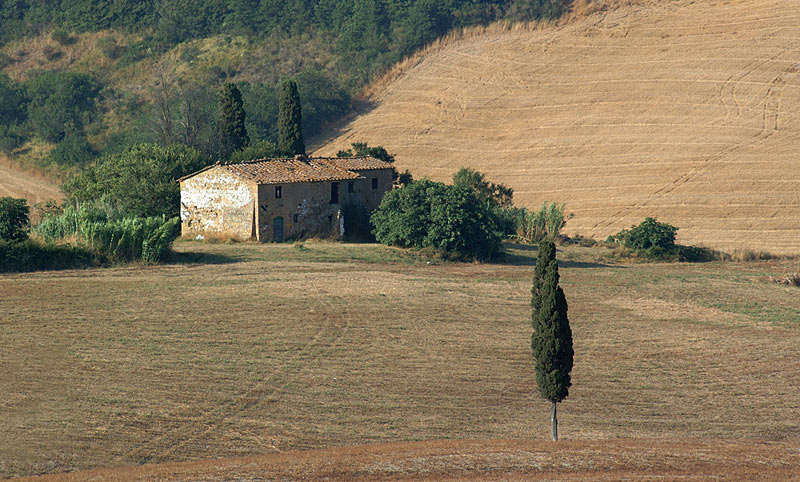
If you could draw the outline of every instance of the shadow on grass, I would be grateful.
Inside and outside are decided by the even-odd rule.
[[[165,264],[202,264],[217,265],[237,263],[246,260],[243,258],[224,255],[216,253],[194,252],[177,252],[173,251],[163,262]]]
[[[521,266],[535,266],[537,261],[536,253],[538,252],[538,246],[534,245],[510,243],[504,243],[503,246],[504,251],[502,256],[498,258],[495,262],[499,264],[507,264]],[[558,259],[559,268],[622,268],[622,266],[612,265],[597,262],[577,261]]]

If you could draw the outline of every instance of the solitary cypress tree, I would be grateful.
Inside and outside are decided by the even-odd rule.
[[[532,290],[532,319],[533,331],[531,342],[538,386],[541,396],[552,403],[552,432],[553,440],[558,440],[557,417],[556,404],[568,396],[568,389],[571,385],[570,373],[573,365],[572,335],[567,316],[567,304],[563,291],[558,285],[559,277],[555,246],[552,241],[546,240],[540,243]]]
[[[278,127],[278,149],[283,155],[293,156],[299,154],[305,155],[305,147],[302,132],[302,126],[301,105],[296,83],[291,80],[286,80],[281,84],[280,91]]]
[[[222,160],[227,160],[234,151],[240,150],[249,144],[249,137],[246,130],[245,123],[245,118],[246,114],[243,107],[241,92],[234,83],[227,83],[220,89],[219,96],[221,123],[220,156]]]

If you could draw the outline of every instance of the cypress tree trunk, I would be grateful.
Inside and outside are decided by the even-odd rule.
[[[552,402],[552,410],[551,414],[552,422],[552,435],[553,441],[558,441],[558,432],[557,409],[557,402]]]

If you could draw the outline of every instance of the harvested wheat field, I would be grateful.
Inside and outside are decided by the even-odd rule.
[[[679,227],[679,241],[725,250],[750,249],[781,253],[800,253],[800,4],[797,0],[768,0],[721,2],[683,0],[664,2],[640,0],[618,6],[595,7],[596,11],[559,25],[499,26],[470,31],[430,47],[425,53],[402,64],[374,89],[375,108],[344,126],[340,135],[319,148],[315,154],[331,154],[357,140],[382,145],[397,155],[399,169],[410,169],[415,176],[447,181],[462,165],[486,172],[491,180],[513,186],[517,205],[537,207],[544,201],[564,202],[574,215],[566,231],[602,239],[651,215]]]
[[[638,474],[723,474],[747,480],[756,470],[777,480],[800,476],[800,297],[796,288],[771,281],[796,271],[796,259],[704,264],[619,263],[603,248],[561,247],[561,282],[569,303],[575,350],[572,389],[559,409],[561,442],[549,443],[549,404],[538,397],[530,352],[530,285],[536,250],[512,244],[505,262],[485,264],[445,264],[411,252],[381,246],[306,242],[301,245],[214,244],[180,241],[175,262],[167,265],[1,275],[0,289],[0,478],[115,468],[101,477],[208,480],[285,477],[292,473],[343,480],[379,478],[475,478],[498,479],[606,477],[628,479]],[[229,460],[185,465],[149,466],[224,458]]]
[[[36,203],[52,200],[59,200],[63,199],[63,194],[58,186],[53,183],[38,176],[20,171],[5,164],[0,159],[0,197],[7,197],[23,198],[27,200],[30,207]]]

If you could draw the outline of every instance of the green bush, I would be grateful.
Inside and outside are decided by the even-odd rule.
[[[196,149],[180,145],[176,145],[164,147],[152,144],[138,144],[130,147],[123,152],[102,157],[97,163],[66,182],[63,189],[71,199],[82,204],[91,203],[108,207],[115,217],[139,217],[160,216],[173,217],[179,215],[180,189],[177,179],[200,169],[209,163]]]
[[[27,239],[30,227],[29,214],[30,210],[25,199],[19,199],[8,197],[0,197],[0,240],[13,241],[18,241]]]
[[[69,45],[74,43],[74,38],[68,31],[61,29],[57,29],[52,32],[51,37],[53,40],[62,45]]]
[[[660,223],[654,218],[648,217],[638,225],[633,226],[629,229],[623,230],[615,235],[610,237],[608,241],[619,243],[631,250],[648,258],[655,259],[663,259],[676,255],[675,239],[678,228],[666,223]]]
[[[100,83],[90,75],[77,73],[46,71],[38,74],[24,83],[26,97],[30,100],[27,105],[28,122],[33,131],[46,140],[57,143],[68,133],[82,132],[85,125],[89,124],[96,114],[96,104],[101,87]]]
[[[21,241],[6,241],[0,240],[0,272],[24,272],[28,271],[66,269],[91,267],[106,264],[103,256],[84,247],[52,244],[42,244],[34,240],[28,239]]]
[[[454,258],[488,260],[500,253],[502,236],[496,209],[479,198],[472,189],[461,186],[451,186],[427,180],[421,180],[391,191],[385,195],[379,207],[371,217],[377,241],[389,245],[432,249],[443,255]]]
[[[89,143],[85,135],[81,134],[69,134],[64,137],[49,154],[50,161],[61,166],[77,166],[87,164],[90,160],[94,159],[97,153]]]
[[[262,140],[255,143],[240,150],[233,152],[230,157],[229,162],[233,163],[249,161],[258,159],[271,158],[277,156],[277,149],[274,143]]]
[[[99,210],[90,208],[76,209],[68,206],[62,214],[45,218],[35,231],[48,243],[72,240],[79,245],[99,253],[116,262],[141,260],[147,262],[158,262],[164,258],[180,231],[180,220],[176,217],[169,219],[164,217],[126,218],[109,221],[107,216]]]

